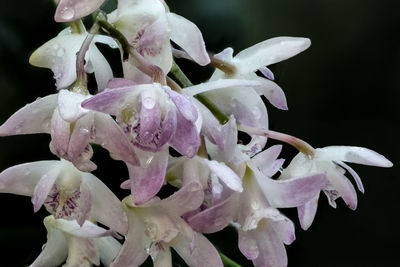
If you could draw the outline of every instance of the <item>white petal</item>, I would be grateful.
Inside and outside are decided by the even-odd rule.
[[[20,134],[47,133],[50,133],[50,122],[54,111],[57,106],[58,95],[54,94],[39,99],[27,105],[20,109],[16,112],[4,123],[0,127],[0,136],[4,136]]]
[[[44,219],[44,223],[46,227],[47,231],[47,241],[44,248],[40,254],[32,264],[30,267],[58,266],[64,262],[67,257],[68,253],[68,247],[66,239],[64,234],[53,226],[54,219],[53,216],[49,216]]]
[[[183,90],[186,94],[191,95],[191,96],[210,91],[214,90],[219,89],[234,87],[253,87],[260,86],[263,84],[259,81],[252,80],[236,79],[219,79],[219,80],[203,83],[196,85],[184,88]]]
[[[169,25],[171,28],[171,40],[173,41],[185,50],[194,61],[203,66],[204,66],[210,63],[209,57],[205,47],[204,41],[202,35],[200,31],[195,24],[186,19],[185,18],[174,13],[169,13],[167,14]]]
[[[308,38],[286,37],[277,37],[270,39],[266,40],[244,50],[237,54],[234,59],[235,65],[239,70],[240,73],[244,74],[254,72],[264,66],[266,66],[282,61],[294,56],[303,51],[309,47],[311,43]]]
[[[86,96],[66,90],[60,90],[59,94],[58,95],[58,107],[59,113],[63,120],[67,121],[68,122],[74,122],[90,111],[81,107],[81,103],[86,99],[91,97],[90,96]]]
[[[361,164],[365,165],[383,167],[392,167],[393,163],[391,162],[382,155],[374,151],[367,148],[362,147],[348,146],[330,146],[318,149],[317,148],[317,152],[321,157],[321,158],[333,161],[342,161]]]
[[[55,168],[59,168],[60,161],[39,161],[37,162],[27,163],[14,166],[7,169],[0,173],[0,192],[5,193],[9,193],[28,196],[32,196],[34,192],[34,189],[41,177],[45,174],[50,170]]]
[[[121,203],[119,199],[115,196],[109,188],[95,176],[89,173],[85,173],[83,176],[83,183],[87,184],[91,190],[92,194],[91,201],[92,199],[92,204],[91,215],[92,219],[101,223],[120,233],[125,234],[127,231],[127,220],[126,216],[121,207]]]
[[[113,261],[117,256],[120,250],[122,245],[114,238],[110,236],[106,236],[106,237],[97,238],[96,237],[95,242],[99,251],[100,259],[100,260],[106,267],[110,266]]]
[[[203,161],[217,177],[221,179],[229,188],[235,191],[242,192],[243,190],[241,179],[239,177],[235,172],[223,163],[212,160],[212,161],[205,159]]]
[[[77,237],[89,238],[100,237],[104,236],[111,235],[110,231],[100,227],[96,225],[89,221],[85,221],[85,222],[81,227],[75,220],[71,221],[62,219],[56,219],[54,223],[54,227],[64,232]]]

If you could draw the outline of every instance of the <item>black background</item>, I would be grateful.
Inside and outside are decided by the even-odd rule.
[[[196,23],[202,32],[209,52],[218,52],[228,46],[233,47],[236,53],[249,46],[266,39],[278,36],[302,36],[312,39],[312,46],[305,52],[289,60],[272,66],[277,82],[284,90],[288,99],[289,111],[279,111],[268,105],[271,129],[292,134],[307,141],[315,147],[331,145],[348,145],[365,146],[385,155],[395,166],[389,169],[352,165],[364,181],[365,195],[359,194],[359,207],[354,213],[340,201],[337,210],[328,207],[326,198],[321,198],[319,209],[313,225],[306,233],[300,229],[295,212],[291,210],[282,210],[295,221],[297,228],[297,240],[288,247],[289,266],[400,266],[398,258],[400,231],[398,226],[399,180],[398,173],[399,151],[399,119],[398,102],[400,94],[400,45],[398,36],[400,28],[397,1],[352,0],[295,0],[168,0],[170,9]],[[28,58],[35,49],[58,33],[64,25],[54,23],[53,16],[55,8],[50,0],[39,0],[5,1],[0,2],[0,122],[4,122],[9,116],[25,104],[56,91],[51,71],[33,67],[28,64]],[[29,197],[0,194],[0,254],[2,258],[1,266],[27,266],[35,259],[46,239],[46,233],[42,221],[46,213],[43,209],[35,215]],[[1,137],[0,142],[0,170],[22,163],[56,158],[48,151],[49,135],[31,135],[27,136]],[[119,183],[128,176],[122,163],[109,160],[104,150],[95,149],[94,161],[100,166],[94,173],[114,190],[121,198],[129,192],[119,189]],[[227,229],[221,234],[211,236],[226,254],[246,266],[250,266],[234,247],[237,241],[234,231]],[[211,68],[200,69],[192,64],[180,61],[188,76],[195,82],[205,81],[211,72]],[[284,154],[289,157],[296,153],[291,147],[285,147]],[[110,9],[114,3],[110,0],[105,9]],[[116,57],[115,53],[104,51],[110,57]]]

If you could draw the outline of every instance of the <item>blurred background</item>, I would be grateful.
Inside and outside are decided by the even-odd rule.
[[[308,50],[293,58],[272,66],[277,82],[284,90],[288,99],[289,111],[276,110],[268,104],[271,129],[291,134],[306,140],[315,147],[334,145],[365,146],[385,155],[395,166],[390,169],[351,165],[363,179],[366,194],[359,193],[359,204],[356,212],[349,210],[340,199],[336,209],[329,208],[325,197],[321,197],[316,219],[310,229],[305,232],[300,229],[295,210],[281,210],[296,223],[297,240],[287,248],[290,266],[400,266],[398,258],[400,232],[398,224],[400,178],[399,174],[399,120],[398,101],[400,97],[400,48],[399,37],[400,23],[398,12],[400,6],[398,1],[352,0],[295,0],[169,0],[170,10],[196,23],[201,30],[209,52],[217,53],[229,46],[237,52],[266,39],[278,36],[298,36],[311,38],[313,44]],[[35,49],[56,35],[65,25],[55,23],[53,19],[55,8],[51,0],[0,1],[0,124],[18,109],[40,97],[55,93],[54,81],[50,70],[36,68],[28,65],[28,58]],[[28,197],[0,194],[1,211],[0,230],[0,254],[2,258],[0,266],[27,266],[36,258],[46,240],[46,232],[41,220],[48,214],[43,209],[34,215],[32,205]],[[41,160],[56,159],[48,149],[49,135],[26,135],[0,138],[0,170],[22,163]],[[129,193],[119,189],[119,185],[128,175],[123,164],[109,159],[106,151],[96,148],[94,160],[99,166],[95,174],[114,190],[119,197],[123,197]],[[233,229],[227,229],[221,233],[209,236],[224,253],[244,266],[252,266],[251,262],[245,260],[236,247],[237,237]],[[212,72],[212,68],[200,68],[186,61],[179,61],[189,77],[196,83],[205,81]],[[284,155],[289,158],[296,153],[291,147],[285,146]],[[103,9],[110,11],[117,3],[113,0],[109,0]],[[115,52],[102,48],[108,58],[119,58]],[[120,74],[120,67],[114,70]]]

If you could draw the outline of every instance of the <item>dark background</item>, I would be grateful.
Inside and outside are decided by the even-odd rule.
[[[399,119],[398,102],[400,94],[400,41],[398,37],[400,26],[397,1],[351,0],[324,0],[172,0],[168,3],[171,10],[195,22],[202,31],[209,52],[218,52],[228,46],[233,47],[236,53],[251,45],[271,37],[282,36],[302,36],[312,39],[312,46],[305,52],[289,60],[272,66],[277,82],[284,90],[288,99],[289,111],[279,111],[269,105],[270,128],[300,137],[317,147],[332,145],[346,145],[365,146],[383,154],[394,163],[395,167],[388,169],[352,165],[364,181],[366,195],[359,194],[359,207],[354,213],[340,201],[337,210],[328,207],[326,199],[322,197],[316,218],[311,228],[305,232],[300,229],[295,212],[291,210],[282,210],[297,223],[297,240],[288,247],[289,266],[400,266],[398,258],[400,233],[398,218],[399,189],[400,183],[398,175],[399,151]],[[51,71],[33,67],[28,64],[28,58],[35,49],[58,33],[63,26],[53,21],[54,7],[50,0],[5,1],[0,1],[0,123],[4,122],[9,116],[25,104],[56,91]],[[42,221],[46,213],[43,209],[35,215],[29,197],[0,194],[1,211],[0,242],[1,266],[27,266],[35,259],[46,240],[46,233]],[[49,136],[45,135],[4,137],[0,139],[0,170],[22,163],[56,158],[48,151]],[[121,198],[128,193],[117,186],[127,176],[123,163],[110,161],[105,150],[95,149],[94,161],[100,166],[94,173],[113,189]],[[219,240],[217,244],[225,253],[245,266],[250,266],[233,246],[238,241],[234,231],[227,229],[221,234],[209,237]],[[201,69],[186,62],[180,62],[190,78],[196,82],[205,81],[211,72],[211,68]],[[288,146],[284,152],[288,157],[296,152]],[[105,50],[105,54],[115,58],[115,53]],[[110,0],[106,8],[111,8],[114,3]]]

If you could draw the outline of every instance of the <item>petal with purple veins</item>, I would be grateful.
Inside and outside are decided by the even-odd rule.
[[[44,203],[58,176],[61,170],[60,168],[52,168],[46,173],[42,176],[35,187],[33,195],[31,200],[34,206],[34,212],[37,212],[41,207]]]

